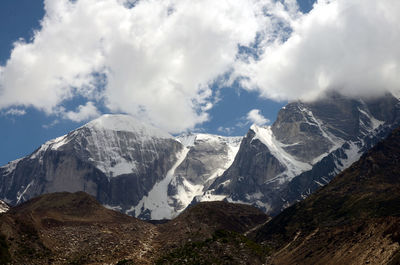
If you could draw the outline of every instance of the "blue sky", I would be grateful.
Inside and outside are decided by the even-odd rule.
[[[60,136],[84,124],[87,121],[75,122],[64,119],[59,119],[53,115],[47,115],[41,111],[34,108],[27,108],[24,115],[5,115],[3,110],[3,113],[0,117],[0,144],[1,148],[0,155],[0,165],[29,154],[47,140]],[[202,131],[218,134],[229,135],[243,135],[248,131],[249,124],[240,127],[235,125],[246,121],[243,119],[250,110],[255,108],[260,109],[263,115],[270,120],[274,120],[278,111],[285,103],[259,98],[256,92],[239,91],[239,89],[234,89],[230,88],[222,88],[222,94],[221,99],[210,112],[210,120],[197,127]],[[40,30],[40,21],[44,15],[44,10],[43,1],[37,0],[3,0],[0,4],[0,24],[3,25],[0,29],[0,65],[4,65],[9,58],[14,42],[21,38],[28,41],[34,36],[34,30]],[[233,128],[232,131],[228,131],[218,130],[221,126],[225,128]],[[310,5],[307,3],[301,6],[309,9]],[[73,105],[78,106],[80,102],[69,102]]]
[[[376,8],[376,1],[344,0],[318,1],[313,9],[314,0],[298,0],[298,6],[293,5],[293,1],[257,0],[215,2],[207,0],[194,4],[178,0],[140,2],[130,9],[113,0],[46,1],[32,0],[2,0],[0,4],[0,151],[0,165],[29,154],[46,141],[67,133],[103,113],[127,113],[142,118],[175,134],[184,131],[198,131],[226,135],[244,135],[253,121],[270,125],[274,120],[280,108],[290,100],[314,98],[332,87],[345,94],[372,94],[381,92],[377,87],[398,89],[398,36],[397,21],[390,16],[396,17],[399,6],[396,1],[389,1]],[[365,60],[372,62],[365,68]],[[363,77],[367,70],[369,78]],[[339,27],[338,21],[344,25]]]

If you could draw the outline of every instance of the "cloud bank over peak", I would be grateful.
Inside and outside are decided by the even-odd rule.
[[[258,60],[252,59],[248,62],[242,62],[236,65],[236,76],[247,76],[242,83],[246,89],[259,91],[263,97],[281,100],[313,100],[328,91],[333,90],[348,96],[376,96],[388,91],[398,94],[400,87],[400,26],[400,2],[395,0],[376,1],[372,0],[320,0],[315,3],[312,11],[290,21],[292,31],[289,38],[283,41],[277,40],[263,47],[263,53]]]
[[[17,42],[6,65],[0,68],[0,108],[7,108],[15,105],[32,106],[51,114],[58,113],[62,102],[78,96],[93,102],[102,101],[111,112],[123,112],[142,117],[172,132],[176,132],[191,128],[208,119],[207,111],[212,107],[214,94],[210,86],[221,75],[231,70],[236,59],[239,46],[249,46],[265,23],[265,18],[262,13],[264,2],[256,0],[231,1],[225,0],[218,1],[154,0],[133,2],[112,0],[79,0],[75,1],[63,0],[45,0],[46,14],[41,23],[42,28],[34,34],[32,42],[21,41]],[[64,117],[79,120],[73,113],[67,111]]]
[[[144,1],[128,0],[45,0],[45,16],[41,22],[41,28],[30,41],[21,40],[16,42],[6,65],[0,66],[0,110],[17,109],[30,106],[65,119],[81,121],[100,115],[99,109],[115,112],[128,113],[146,120],[173,133],[191,129],[209,119],[208,112],[219,101],[218,85],[229,85],[238,79],[244,89],[258,91],[262,97],[278,100],[311,100],[332,89],[348,96],[375,95],[388,91],[399,92],[400,76],[400,15],[400,2],[396,0],[318,0],[309,14],[299,12],[296,0],[239,0],[205,0],[199,1],[177,0],[148,0]],[[64,109],[65,103],[79,98],[80,106],[69,109]],[[253,117],[260,112],[253,112]]]

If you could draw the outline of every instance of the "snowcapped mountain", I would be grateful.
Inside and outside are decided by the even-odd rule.
[[[27,157],[10,163],[0,169],[0,197],[5,198],[12,204],[17,204],[28,199],[44,193],[64,191],[72,192],[79,191],[84,191],[94,196],[105,205],[116,205],[123,209],[136,204],[155,184],[163,179],[166,173],[177,161],[176,154],[182,150],[183,146],[170,135],[125,115],[105,115],[63,136],[45,143],[37,150]]]
[[[143,197],[141,201],[134,207],[127,211],[128,215],[134,212],[134,216],[146,219],[155,219],[172,218],[182,211],[190,204],[194,197],[203,194],[214,180],[222,174],[231,165],[238,150],[242,137],[223,137],[215,135],[205,134],[189,134],[177,137],[177,140],[185,147],[178,155],[178,160],[175,164],[169,171],[164,179],[158,183],[149,191],[148,195]]]
[[[0,197],[6,198],[11,204],[17,204],[44,193],[67,191],[69,192],[84,191],[94,196],[107,207],[122,211],[146,219],[151,218],[155,219],[170,218],[185,208],[195,196],[203,193],[203,189],[208,188],[212,179],[220,175],[230,166],[238,149],[241,138],[234,138],[203,134],[187,135],[176,138],[165,132],[126,115],[103,115],[103,116],[65,135],[47,142],[30,155],[24,158],[11,162],[0,168]]]
[[[400,125],[400,104],[398,99],[390,95],[368,100],[350,99],[334,94],[326,98],[312,103],[297,102],[290,103],[279,112],[277,119],[272,126],[260,127],[253,125],[243,140],[237,155],[231,167],[226,170],[223,175],[216,180],[204,194],[195,198],[195,202],[203,200],[208,197],[216,197],[230,201],[253,204],[263,209],[268,213],[275,214],[295,201],[303,199],[320,187],[326,184],[337,174],[359,159],[361,155],[378,141],[382,139],[394,128]]]
[[[390,95],[379,98],[364,100],[349,99],[333,94],[314,102],[291,102],[281,110],[273,125],[264,127],[253,125],[245,137],[225,137],[207,134],[187,134],[176,137],[126,115],[105,115],[63,136],[47,142],[27,157],[11,162],[0,168],[0,197],[12,206],[44,193],[67,191],[71,192],[84,191],[94,196],[106,206],[143,219],[161,219],[174,217],[189,205],[202,201],[223,200],[252,204],[271,214],[276,214],[295,201],[303,199],[318,188],[326,184],[337,174],[349,166],[378,141],[382,139],[395,127],[400,126],[400,104],[398,99]]]

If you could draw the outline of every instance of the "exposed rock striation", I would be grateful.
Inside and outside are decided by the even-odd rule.
[[[207,191],[201,196],[196,197],[195,201],[202,201],[203,197],[212,196],[230,201],[242,202],[252,204],[273,215],[278,213],[292,203],[303,199],[322,186],[326,185],[336,175],[356,161],[366,151],[379,141],[388,135],[392,129],[400,125],[400,105],[398,99],[389,94],[381,98],[369,99],[349,99],[333,93],[327,97],[311,103],[299,102],[290,103],[279,112],[278,117],[272,126],[260,127],[253,125],[242,142],[234,162],[221,177],[217,178]]]

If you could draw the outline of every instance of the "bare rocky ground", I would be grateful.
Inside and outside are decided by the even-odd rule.
[[[259,253],[255,255],[248,246],[249,241],[240,234],[265,222],[268,217],[262,212],[252,206],[219,202],[201,203],[184,212],[181,216],[165,224],[156,225],[104,208],[92,197],[82,192],[72,193],[59,193],[44,195],[14,208],[7,213],[0,216],[0,229],[3,242],[7,248],[7,252],[0,263],[19,264],[166,264],[180,264],[168,256],[176,250],[181,251],[194,243],[196,247],[201,246],[200,255],[206,255],[207,250],[212,246],[214,257],[225,256],[230,260],[240,260],[247,256],[250,261],[254,255],[257,264],[261,264],[263,254]]]

